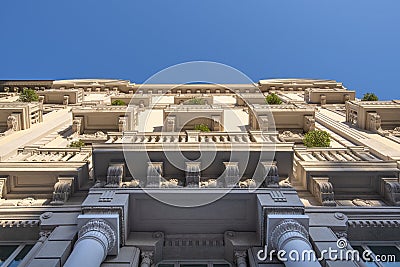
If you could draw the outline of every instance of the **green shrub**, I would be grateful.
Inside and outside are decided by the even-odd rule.
[[[204,124],[198,124],[200,125],[195,125],[194,130],[198,130],[202,132],[210,132],[210,130],[208,126]]]
[[[118,106],[123,106],[127,104],[123,101],[118,99],[117,99],[113,101],[112,101],[111,105]]]
[[[269,94],[266,98],[266,103],[272,105],[278,104],[276,105],[282,104],[282,100],[274,93]]]
[[[305,146],[310,147],[329,147],[330,145],[330,134],[327,132],[325,131],[316,130],[312,131],[309,131],[309,132],[305,134],[303,141]]]
[[[20,95],[19,100],[23,102],[31,102],[38,101],[39,99],[39,97],[35,90],[31,89],[24,89],[22,93]]]
[[[183,103],[185,105],[204,105],[205,103],[204,99],[196,98],[191,98],[193,99],[188,100]]]
[[[378,97],[373,93],[366,93],[365,95],[364,93],[364,97],[363,95],[362,101],[378,101]]]
[[[72,141],[69,146],[70,147],[79,148],[84,146],[85,144],[82,140],[78,140],[76,141]]]

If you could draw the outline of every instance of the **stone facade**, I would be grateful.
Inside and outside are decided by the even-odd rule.
[[[0,246],[5,251],[0,265],[8,266],[20,256],[20,267],[87,266],[92,267],[142,266],[169,267],[181,265],[212,266],[364,266],[357,260],[334,260],[323,256],[320,260],[282,261],[272,250],[295,251],[299,253],[311,251],[319,258],[328,247],[352,254],[353,249],[378,251],[382,246],[399,251],[400,199],[400,146],[398,101],[366,102],[355,100],[354,91],[348,90],[339,82],[331,80],[291,79],[262,80],[255,84],[187,84],[183,85],[137,84],[122,80],[90,79],[54,81],[0,81],[0,89],[5,95],[0,104],[0,122],[6,133],[0,136]],[[330,146],[313,148],[303,146],[304,134],[313,130],[324,130],[330,134]],[[24,87],[35,89],[41,97],[39,104],[15,102]],[[284,102],[280,105],[265,105],[265,95],[275,92]],[[127,106],[112,106],[112,100],[123,100]],[[205,124],[210,131],[195,130],[195,125]],[[205,101],[184,103],[194,98]]]
[[[0,102],[0,130],[4,132],[7,131],[17,131],[27,129],[31,127],[31,125],[42,122],[43,118],[43,109],[41,104],[37,102],[27,103],[16,102],[11,103],[5,102]]]
[[[43,97],[43,103],[46,104],[64,104],[62,105],[75,104],[82,103],[83,99],[83,90],[81,89],[51,89],[47,90],[43,90],[37,91],[38,95]]]
[[[393,101],[349,101],[346,105],[346,121],[357,126],[362,129],[369,130],[374,132],[378,132],[384,130],[393,130],[400,126],[399,116],[400,108],[400,102],[395,100]]]

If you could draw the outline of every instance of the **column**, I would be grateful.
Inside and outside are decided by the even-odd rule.
[[[234,255],[235,257],[235,262],[237,266],[238,267],[247,267],[247,262],[246,260],[247,256],[247,252],[245,251],[235,251]]]
[[[143,267],[150,267],[152,265],[153,261],[153,257],[154,253],[151,251],[143,251],[141,254],[142,259],[141,262],[140,266]]]
[[[272,232],[271,237],[272,245],[275,250],[279,251],[281,250],[286,252],[286,255],[284,257],[288,260],[283,262],[286,267],[321,267],[320,263],[315,259],[318,255],[315,255],[315,258],[310,261],[307,259],[302,259],[301,256],[304,251],[313,251],[312,247],[308,239],[308,233],[304,226],[294,220],[290,219],[283,220],[283,222],[276,226]],[[289,254],[292,251],[297,251],[299,256],[298,260],[290,257]]]
[[[93,267],[99,267],[106,257],[109,252],[117,245],[117,241],[116,232],[105,220],[101,219],[92,219],[85,224],[80,230],[78,235],[78,239],[72,252],[63,267],[74,267],[78,266]]]

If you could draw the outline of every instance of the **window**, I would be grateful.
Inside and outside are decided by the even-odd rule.
[[[33,245],[31,244],[15,244],[9,243],[11,244],[0,244],[0,267],[17,267],[24,258],[29,252],[32,249]]]

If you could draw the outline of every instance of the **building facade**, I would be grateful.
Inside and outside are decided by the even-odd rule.
[[[332,80],[288,79],[263,80],[253,84],[148,84],[142,85],[123,80],[87,80],[54,81],[0,81],[0,155],[0,266],[40,267],[71,266],[101,267],[138,266],[144,267],[315,266],[395,266],[400,263],[400,116],[399,101],[364,102],[355,98],[355,92]],[[306,133],[320,129],[330,134],[330,144],[326,147],[308,147],[303,144]],[[33,88],[39,96],[39,102],[23,103],[18,100],[23,88]],[[268,105],[264,98],[274,92],[283,104]]]

